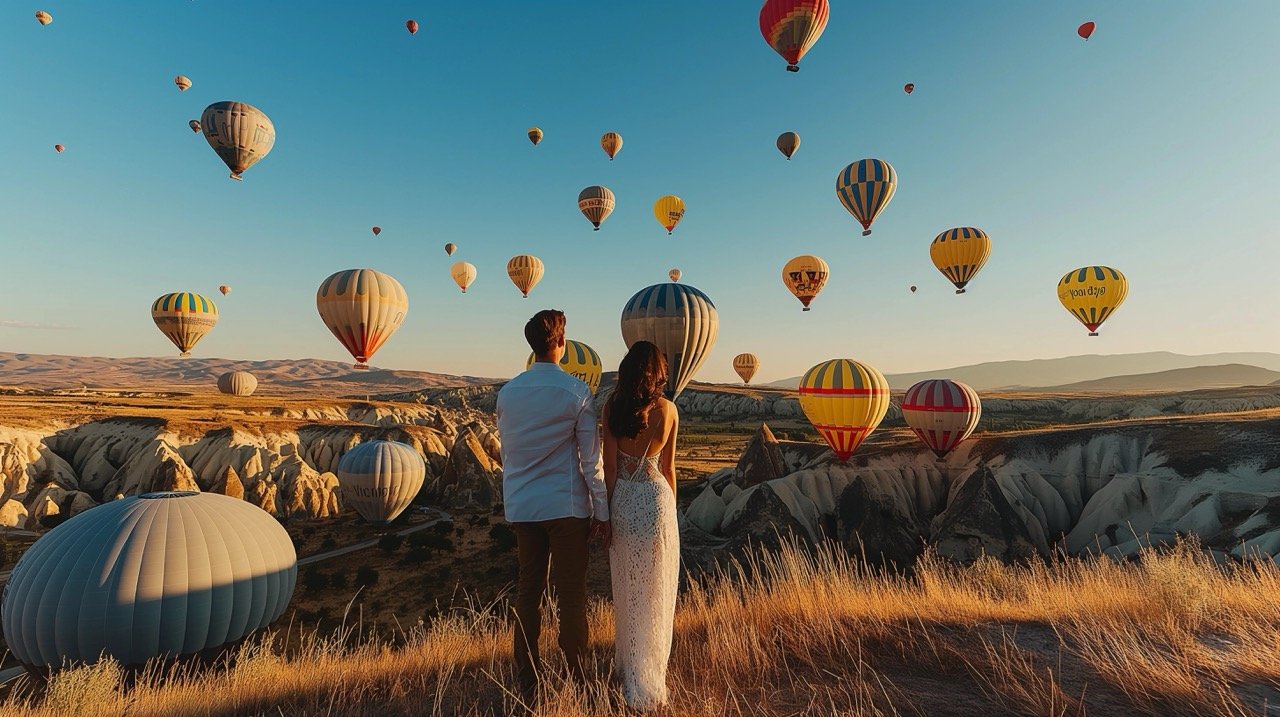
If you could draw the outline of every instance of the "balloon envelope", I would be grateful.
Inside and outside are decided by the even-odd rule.
[[[275,141],[275,131],[271,120],[262,112],[249,104],[230,101],[215,102],[204,109],[199,122],[208,143],[231,171],[231,179],[241,180],[242,173],[265,157],[271,151]]]
[[[759,366],[759,359],[753,353],[742,353],[734,357],[732,364],[735,371],[743,381],[744,384],[749,384],[752,378],[755,374]]]
[[[418,452],[406,444],[387,440],[374,440],[359,444],[346,453],[339,462],[336,473],[342,492],[343,501],[354,509],[367,521],[373,523],[388,523],[400,515],[409,505],[424,483],[426,471],[425,461]]]
[[[908,83],[904,85],[904,93],[910,94],[914,91],[915,87],[914,83]]]
[[[243,371],[234,371],[222,374],[218,377],[217,386],[221,393],[236,396],[251,396],[256,389],[259,382],[251,373]]]
[[[380,227],[378,226],[373,226],[371,230],[374,235],[376,236],[380,235],[381,231],[382,231]]]
[[[601,146],[611,161],[623,146],[623,140],[621,135],[615,132],[607,132],[601,136]]]
[[[317,291],[316,299],[317,311],[327,327],[356,360],[355,369],[368,369],[368,361],[404,322],[409,306],[407,294],[401,284],[390,275],[368,268],[338,271],[324,280]]]
[[[871,225],[878,216],[887,206],[896,191],[896,172],[890,164],[882,160],[868,158],[851,163],[838,174],[836,182],[836,193],[842,204],[863,226],[863,236],[871,234]]]
[[[444,249],[447,255],[453,255],[457,249],[457,245],[451,242],[444,245]]]
[[[803,311],[809,311],[811,301],[821,292],[829,276],[829,268],[826,262],[820,257],[809,255],[801,255],[789,260],[782,270],[782,280],[787,289],[803,304]]]
[[[941,460],[972,433],[981,417],[981,404],[978,396],[972,388],[961,382],[948,379],[929,379],[917,383],[908,389],[902,401],[901,408],[905,422],[912,430]]]
[[[41,10],[35,11],[35,17],[42,26],[46,26],[52,22],[52,16],[48,12]]]
[[[930,246],[930,257],[936,268],[954,284],[957,294],[965,293],[965,287],[983,267],[991,252],[991,242],[989,237],[983,230],[973,227],[960,227],[946,230],[937,235]]]
[[[621,320],[622,334],[628,349],[637,341],[645,340],[655,344],[665,355],[668,362],[669,374],[666,394],[672,401],[684,389],[710,354],[718,333],[718,311],[707,295],[692,286],[676,283],[666,283],[650,286],[636,293],[624,307]]]
[[[1120,271],[1104,266],[1090,266],[1073,270],[1064,275],[1057,286],[1060,303],[1089,330],[1091,336],[1098,336],[1097,330],[1115,311],[1122,304],[1128,293],[1128,281]]]
[[[405,24],[408,31],[411,35],[416,34],[419,28],[419,23],[413,19],[408,19]]]
[[[507,267],[508,274],[511,280],[522,293],[524,298],[527,298],[529,293],[542,278],[545,272],[543,263],[538,257],[531,255],[517,255],[509,260]]]
[[[872,366],[850,359],[833,359],[811,367],[802,377],[799,389],[799,401],[802,409],[811,423],[823,436],[837,457],[845,462],[884,418],[890,403],[890,388],[884,376]]]
[[[159,492],[110,501],[79,514],[44,534],[20,557],[5,586],[0,611],[5,642],[18,660],[27,665],[59,667],[66,661],[94,663],[103,653],[125,665],[138,665],[153,657],[187,655],[236,641],[276,620],[289,604],[296,582],[296,553],[290,536],[271,514],[246,501],[214,493]]]
[[[219,292],[225,296],[229,294],[232,290],[230,286],[225,284],[219,286]]]
[[[682,271],[677,268],[672,268],[668,273],[669,278],[673,282],[679,282],[682,275]]]
[[[762,6],[759,17],[760,30],[767,44],[788,63],[787,70],[794,72],[799,70],[798,63],[823,33],[829,18],[829,5],[827,0],[766,0]]]
[[[597,394],[603,371],[603,364],[597,352],[585,343],[566,339],[564,355],[558,364],[563,371],[586,383],[593,395]],[[535,363],[536,357],[532,352],[527,359],[526,370]]]
[[[801,141],[800,136],[795,131],[788,131],[779,135],[776,141],[777,148],[789,160],[793,155],[800,145]]]
[[[180,351],[183,357],[188,356],[197,343],[214,328],[218,320],[218,310],[213,301],[201,295],[191,292],[175,292],[161,296],[153,302],[151,309],[153,321],[160,330]]]
[[[1093,33],[1096,27],[1095,21],[1087,21],[1079,26],[1077,30],[1078,35],[1087,41]]]
[[[655,218],[671,234],[676,226],[681,220],[685,212],[685,206],[683,201],[680,197],[673,195],[666,195],[661,197],[655,202],[654,209]]]
[[[181,75],[175,77],[174,81],[180,91],[184,91],[188,89],[193,85],[190,79]]]
[[[601,224],[611,213],[615,206],[615,198],[613,192],[606,187],[597,185],[587,187],[581,191],[578,200],[578,205],[581,212],[593,225],[595,229],[599,230]]]
[[[534,146],[538,145],[545,135],[539,127],[531,127],[527,132],[529,139]]]
[[[201,131],[201,127],[199,121],[194,119],[189,121],[189,126],[194,133],[198,133]]]
[[[477,270],[475,266],[468,262],[455,262],[450,269],[450,274],[454,281],[461,288],[462,293],[466,293],[467,288],[473,283],[477,276]]]
[[[64,145],[59,144],[55,144],[55,151],[58,153],[62,153],[65,149]]]

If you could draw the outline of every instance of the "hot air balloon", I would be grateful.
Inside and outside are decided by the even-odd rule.
[[[405,24],[409,34],[414,35],[416,34],[419,28],[419,23],[413,19],[408,19]]]
[[[390,275],[368,268],[338,271],[324,280],[317,291],[316,300],[318,313],[328,328],[356,360],[355,369],[368,369],[368,361],[404,322],[409,305],[407,294],[401,284]]]
[[[800,136],[795,131],[788,131],[779,135],[776,141],[776,144],[780,152],[789,160],[797,150],[801,142]]]
[[[198,120],[189,120],[189,126],[194,133],[199,133],[201,130],[201,126]]]
[[[243,371],[232,371],[220,375],[217,380],[217,389],[224,394],[246,397],[252,395],[257,387],[258,381],[251,373]]]
[[[974,227],[960,227],[946,230],[937,235],[930,246],[930,256],[936,268],[956,286],[956,294],[964,294],[966,286],[984,265],[991,251],[990,237],[982,230]]]
[[[174,82],[181,92],[189,89],[192,85],[191,80],[185,76],[181,75],[175,76]]]
[[[52,22],[52,16],[47,12],[43,10],[39,10],[35,12],[35,17],[42,26],[46,26]]]
[[[829,276],[829,266],[822,258],[811,255],[800,255],[787,262],[782,271],[782,280],[787,289],[799,299],[803,306],[803,311],[809,311],[811,302],[821,291]]]
[[[1096,26],[1095,22],[1091,21],[1087,21],[1079,26],[1076,33],[1082,38],[1087,41],[1095,30]]]
[[[451,276],[464,294],[477,277],[477,270],[475,266],[470,263],[461,261],[453,264],[450,269]]]
[[[598,231],[600,226],[611,213],[615,206],[615,196],[607,187],[599,186],[589,186],[580,192],[578,203],[579,208],[583,215],[593,224],[594,228]]]
[[[452,256],[457,249],[457,245],[451,242],[444,245],[444,249],[447,255]]]
[[[917,286],[913,285],[909,287],[911,288],[910,289],[911,293],[916,293],[917,289]]]
[[[151,309],[153,321],[160,330],[180,351],[183,357],[189,356],[190,352],[201,339],[214,328],[218,320],[218,311],[216,305],[209,299],[198,294],[190,292],[176,292],[163,295],[153,302]]]
[[[602,361],[596,351],[589,346],[582,342],[565,339],[565,352],[558,364],[563,371],[586,383],[593,395],[597,392],[602,377],[603,367]],[[526,370],[534,363],[536,356],[531,353],[526,361]]]
[[[534,146],[537,146],[542,140],[544,136],[544,132],[538,127],[530,127],[527,133],[529,139]]]
[[[904,91],[906,94],[910,94],[914,92],[915,87],[914,83],[908,83],[904,85]]]
[[[352,507],[368,522],[379,524],[389,524],[407,508],[424,483],[426,471],[424,459],[415,449],[403,443],[385,440],[373,440],[358,444],[342,456],[336,471],[344,502]]]
[[[799,61],[821,36],[829,19],[829,5],[827,0],[765,0],[759,15],[761,33],[766,41],[788,64],[786,70],[797,73]]]
[[[296,584],[297,560],[291,537],[272,515],[247,501],[210,492],[177,491],[149,493],[106,502],[76,515],[39,538],[18,560],[4,589],[0,611],[6,646],[22,664],[57,668],[68,662],[94,663],[105,656],[132,667],[157,656],[187,656],[236,641],[274,622],[288,606]]]
[[[621,135],[615,132],[605,132],[601,138],[601,146],[611,161],[612,161],[623,145],[623,139]]]
[[[507,266],[508,274],[511,280],[522,293],[524,298],[528,297],[529,292],[534,288],[544,275],[544,264],[538,257],[530,255],[517,255],[510,259]]]
[[[671,234],[676,226],[681,220],[685,212],[685,206],[683,201],[680,197],[673,195],[666,195],[659,198],[654,204],[654,214],[659,223]]]
[[[673,401],[685,387],[706,359],[714,345],[718,331],[718,313],[712,301],[701,291],[691,286],[675,283],[651,285],[637,293],[626,304],[622,313],[621,328],[623,337],[628,349],[637,341],[645,340],[655,344],[666,356],[669,366],[669,375],[666,394]]]
[[[56,144],[55,147],[55,151],[58,153],[62,153],[65,149],[64,145],[60,144]]]
[[[681,269],[675,268],[669,270],[668,275],[672,282],[679,282],[682,275]]]
[[[890,405],[890,388],[884,376],[872,366],[850,359],[832,359],[812,367],[802,377],[799,388],[799,401],[802,409],[811,423],[825,439],[839,460],[846,461],[883,419]]]
[[[1121,272],[1106,266],[1090,266],[1073,270],[1062,277],[1058,285],[1058,297],[1063,306],[1090,331],[1089,336],[1098,336],[1097,328],[1108,319],[1127,297],[1128,281]]]
[[[759,366],[759,361],[758,357],[751,353],[741,353],[732,359],[732,365],[735,371],[743,381],[744,385],[749,384],[752,378],[755,374]]]
[[[930,379],[916,383],[908,389],[902,401],[901,409],[905,421],[912,430],[934,453],[941,460],[972,433],[981,416],[981,404],[978,396],[972,388],[962,382],[946,379]]]
[[[223,284],[218,287],[221,294],[225,296],[232,292],[232,288],[228,285]]]
[[[372,230],[373,235],[376,236],[380,235],[381,231],[382,231],[380,227],[381,226],[373,226],[371,230]]]
[[[258,162],[270,152],[275,142],[275,131],[271,120],[258,109],[245,103],[225,101],[214,103],[205,108],[200,119],[200,125],[209,144],[231,171],[231,179],[241,180],[243,172]]]
[[[836,184],[836,193],[843,205],[863,226],[863,236],[871,235],[871,225],[891,200],[896,190],[896,172],[890,164],[882,160],[874,159],[862,159],[849,165],[838,174]]]

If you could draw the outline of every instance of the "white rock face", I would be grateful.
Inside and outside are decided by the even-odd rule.
[[[0,504],[0,527],[22,529],[27,527],[28,512],[25,506],[15,499],[9,499]]]

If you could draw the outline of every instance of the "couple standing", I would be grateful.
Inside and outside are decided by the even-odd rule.
[[[523,331],[537,361],[501,389],[497,401],[497,421],[501,439],[505,514],[517,537],[519,570],[514,653],[522,699],[532,706],[541,669],[538,648],[541,629],[540,604],[550,575],[558,604],[559,640],[572,679],[585,682],[584,661],[587,648],[586,579],[589,540],[598,537],[609,550],[615,617],[615,669],[628,705],[643,710],[667,703],[666,671],[671,649],[679,565],[679,538],[676,514],[674,453],[679,422],[675,405],[663,397],[668,368],[664,355],[654,344],[642,341],[633,345],[619,366],[616,385],[603,410],[603,449],[591,392],[586,385],[557,366],[565,351],[565,315],[557,310],[543,310],[530,319]]]

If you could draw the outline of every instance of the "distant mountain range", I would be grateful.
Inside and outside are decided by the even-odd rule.
[[[139,357],[135,358],[84,357],[0,352],[0,387],[42,390],[92,388],[138,390],[216,390],[216,378],[227,371],[240,370],[251,372],[259,381],[259,393],[311,393],[329,396],[414,390],[490,383],[497,380],[402,370],[354,370],[350,363],[311,359],[256,361],[242,361],[214,358]]]
[[[1280,373],[1268,379],[1266,372],[1280,372],[1280,354],[1259,352],[1223,353],[1200,355],[1185,355],[1168,352],[1149,352],[1129,354],[1076,356],[1052,359],[991,362],[922,372],[886,375],[895,390],[902,390],[919,381],[930,378],[949,378],[965,382],[977,390],[1044,390],[1054,388],[1066,390],[1174,390],[1266,384],[1280,378]],[[800,376],[766,384],[772,388],[798,388]],[[1114,382],[1098,389],[1082,388],[1082,384],[1105,380]],[[1197,373],[1178,374],[1179,369],[1206,369]]]

